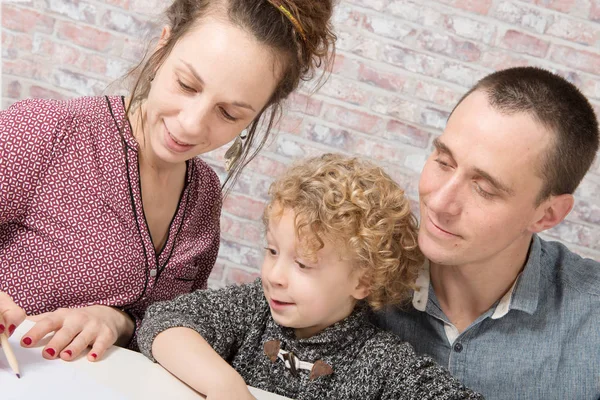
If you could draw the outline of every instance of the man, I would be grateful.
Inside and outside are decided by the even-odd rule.
[[[484,78],[462,98],[451,114],[443,134],[434,140],[434,150],[424,166],[419,185],[421,218],[419,244],[428,261],[421,271],[411,307],[387,309],[377,316],[378,323],[414,345],[418,352],[430,355],[468,386],[484,394],[487,399],[600,399],[600,263],[575,255],[559,243],[542,241],[536,234],[559,224],[573,208],[573,193],[591,165],[598,150],[598,124],[590,103],[572,84],[549,72],[536,68],[526,67],[499,71]]]

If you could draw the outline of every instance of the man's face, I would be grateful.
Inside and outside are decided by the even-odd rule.
[[[426,256],[435,264],[460,266],[471,264],[483,264],[501,260],[510,260],[521,256],[520,250],[529,244],[532,224],[544,214],[540,207],[536,207],[536,198],[544,183],[538,175],[539,165],[551,141],[551,133],[526,113],[502,114],[490,106],[485,92],[477,91],[468,96],[454,111],[443,133],[435,142],[435,148],[425,164],[419,183],[421,222],[418,243]]]

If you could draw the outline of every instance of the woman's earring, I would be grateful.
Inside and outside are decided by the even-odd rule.
[[[243,143],[242,139],[245,139],[247,136],[247,130],[243,130],[240,134],[235,140],[231,147],[226,151],[225,156],[225,168],[228,173],[237,162],[242,155],[243,147]]]

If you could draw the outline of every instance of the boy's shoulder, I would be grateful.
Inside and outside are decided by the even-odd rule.
[[[365,343],[365,347],[367,347],[372,357],[376,356],[379,358],[384,359],[388,358],[397,360],[399,358],[412,359],[416,357],[416,353],[411,345],[393,333],[373,325],[374,329],[374,333]]]

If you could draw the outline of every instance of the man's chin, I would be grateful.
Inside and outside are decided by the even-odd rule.
[[[419,247],[421,251],[428,260],[432,263],[442,265],[456,265],[457,259],[457,249],[455,245],[453,249],[446,248],[430,240],[419,237]]]

